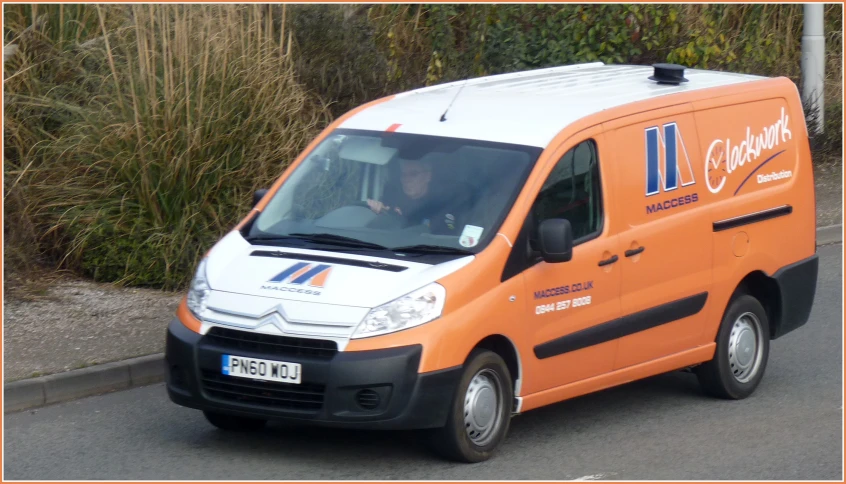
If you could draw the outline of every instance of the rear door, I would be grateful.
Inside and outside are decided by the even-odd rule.
[[[704,202],[703,192],[707,191],[700,146],[691,105],[681,105],[637,115],[615,122],[610,135],[616,148],[614,164],[617,175],[622,225],[620,229],[621,314],[619,346],[614,368],[619,369],[667,356],[696,346],[701,335],[705,314],[704,309],[712,279],[711,225],[708,206]]]

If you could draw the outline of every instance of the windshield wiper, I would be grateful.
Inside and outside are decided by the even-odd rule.
[[[428,245],[423,244],[419,245],[415,245],[393,248],[389,249],[394,252],[403,252],[425,254],[442,254],[465,255],[474,255],[474,252],[464,249],[435,245]]]
[[[361,248],[379,250],[387,250],[387,247],[353,238],[339,235],[324,233],[313,234],[297,233],[284,235],[259,237],[253,237],[246,240],[251,242],[256,241],[281,241],[293,239],[339,246],[355,248]]]
[[[387,250],[387,247],[377,244],[360,240],[355,238],[326,233],[308,234],[294,233],[289,236],[301,238],[305,240],[317,242],[328,243],[350,247],[367,248],[379,250]]]

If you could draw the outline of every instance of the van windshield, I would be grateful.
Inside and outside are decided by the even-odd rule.
[[[402,133],[338,129],[334,131],[312,151],[284,183],[252,225],[246,238],[255,244],[302,246],[312,244],[343,251],[375,250],[390,258],[392,252],[451,255],[476,253],[486,246],[496,233],[541,152],[540,148],[462,139]]]

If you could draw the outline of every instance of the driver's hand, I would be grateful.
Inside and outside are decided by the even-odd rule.
[[[378,214],[384,211],[389,210],[389,207],[384,204],[380,201],[367,199],[367,203],[372,211]]]

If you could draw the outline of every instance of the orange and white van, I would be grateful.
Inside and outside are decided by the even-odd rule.
[[[168,396],[177,404],[203,410],[210,423],[228,430],[258,429],[269,419],[354,428],[430,429],[437,449],[450,458],[472,462],[487,459],[505,437],[512,415],[670,370],[693,368],[707,394],[736,400],[750,396],[764,375],[770,342],[807,323],[815,292],[817,271],[814,186],[807,130],[798,91],[790,80],[682,68],[674,65],[614,66],[592,63],[479,78],[420,89],[381,99],[349,112],[329,126],[257,201],[248,216],[209,251],[167,331]]]

